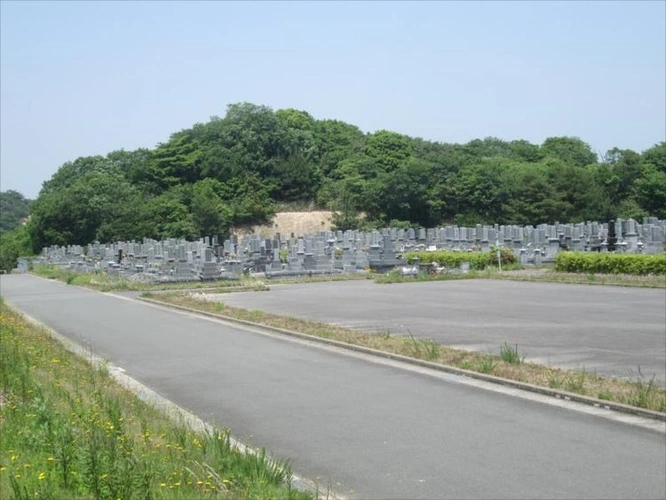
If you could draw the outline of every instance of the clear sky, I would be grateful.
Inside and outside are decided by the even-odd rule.
[[[317,119],[334,118],[356,125],[366,132],[386,129],[441,142],[464,142],[489,136],[540,143],[549,136],[579,136],[600,154],[615,146],[640,151],[666,139],[666,1],[595,2],[289,2],[56,2],[0,1],[0,104],[1,190],[14,189],[33,199],[43,184],[64,162],[83,156],[147,147],[166,141],[170,134],[216,115],[224,116],[227,104],[245,101],[277,108],[305,109]]]

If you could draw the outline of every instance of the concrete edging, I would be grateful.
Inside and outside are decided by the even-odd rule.
[[[280,334],[325,344],[345,349],[370,355],[398,361],[435,370],[531,392],[567,401],[571,401],[650,419],[659,420],[666,422],[666,413],[641,408],[591,397],[494,376],[405,356],[325,338],[238,319],[221,314],[212,313],[143,297],[138,297],[139,300],[192,313],[236,323]]]

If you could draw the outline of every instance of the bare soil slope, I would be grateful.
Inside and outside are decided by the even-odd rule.
[[[274,236],[276,233],[280,233],[283,237],[288,237],[293,233],[295,237],[308,233],[312,233],[318,231],[328,231],[331,227],[331,222],[332,212],[328,211],[304,211],[300,212],[277,212],[270,225],[254,226],[251,231],[266,238]]]

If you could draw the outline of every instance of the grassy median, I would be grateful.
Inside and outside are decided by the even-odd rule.
[[[242,452],[233,444],[228,429],[199,434],[182,423],[177,423],[118,385],[104,368],[93,368],[90,363],[67,350],[44,330],[28,323],[0,301],[0,498],[107,499],[214,499],[272,498],[287,499],[313,498],[290,487],[291,470],[288,463],[271,460],[261,449],[255,453]]]
[[[427,339],[418,339],[411,335],[401,336],[383,332],[371,333],[348,329],[333,325],[227,306],[221,302],[209,299],[205,293],[167,293],[148,293],[143,296],[159,301],[219,315],[338,341],[490,375],[579,394],[647,409],[666,412],[666,390],[651,379],[639,377],[632,381],[598,376],[592,373],[568,371],[543,365],[525,362],[525,353],[521,353],[519,345],[499,345],[500,355],[486,354],[454,349]]]
[[[373,280],[380,284],[386,284],[431,281],[446,281],[466,279],[487,279],[549,283],[616,286],[648,288],[666,288],[666,275],[638,275],[616,274],[580,273],[561,272],[548,268],[518,269],[506,269],[501,272],[495,267],[488,267],[482,270],[473,270],[465,273],[455,270],[439,275],[433,275],[422,272],[415,276],[403,276],[394,271],[388,273],[375,275]]]

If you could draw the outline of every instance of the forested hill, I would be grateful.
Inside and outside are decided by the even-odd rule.
[[[34,252],[50,244],[84,244],[95,240],[106,241],[174,237],[197,238],[203,235],[226,235],[230,228],[265,222],[272,216],[276,202],[314,202],[315,206],[337,210],[336,225],[342,228],[396,224],[430,227],[447,222],[469,225],[478,223],[531,224],[560,221],[608,220],[617,216],[639,218],[648,215],[666,218],[666,142],[642,152],[613,148],[600,159],[582,139],[567,137],[551,137],[539,145],[520,140],[508,142],[493,138],[474,140],[464,145],[432,142],[387,131],[365,134],[356,126],[335,120],[316,120],[306,112],[241,103],[228,106],[226,115],[178,132],[152,150],[114,151],[107,155],[74,159],[64,165],[46,182],[33,206],[27,230]]]
[[[0,192],[0,236],[5,233],[13,230],[24,223],[30,212],[30,205],[31,201],[27,199],[19,192],[12,190]]]

